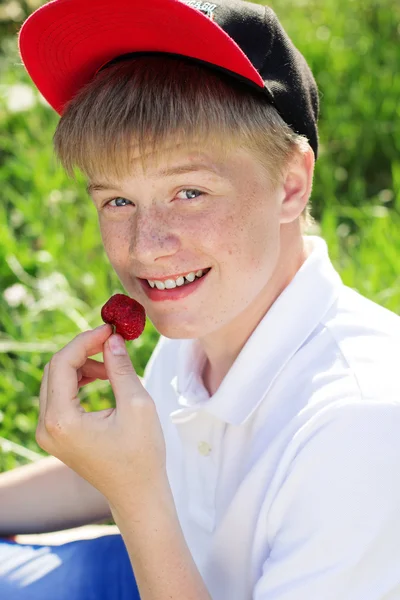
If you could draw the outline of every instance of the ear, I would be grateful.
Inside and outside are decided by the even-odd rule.
[[[296,152],[294,157],[290,162],[287,168],[282,187],[283,191],[280,212],[280,224],[290,223],[296,220],[301,214],[305,208],[311,195],[312,190],[313,176],[315,161],[315,156],[311,147],[305,152]]]

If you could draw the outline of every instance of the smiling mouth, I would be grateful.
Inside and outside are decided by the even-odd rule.
[[[196,271],[198,272],[191,272],[184,276],[181,276],[175,279],[169,279],[161,281],[155,280],[150,282],[146,279],[143,280],[148,288],[155,288],[159,290],[171,290],[177,288],[186,286],[204,277],[212,268],[207,268],[207,269]]]

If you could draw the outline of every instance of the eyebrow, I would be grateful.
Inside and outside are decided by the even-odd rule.
[[[155,173],[153,177],[167,177],[199,171],[209,171],[219,176],[217,169],[205,165],[201,163],[195,163],[188,165],[180,165],[160,170]],[[86,186],[86,192],[90,195],[95,191],[102,191],[110,189],[116,189],[114,190],[122,191],[120,187],[112,182],[92,182]]]

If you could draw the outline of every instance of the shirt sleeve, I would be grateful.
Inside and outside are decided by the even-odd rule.
[[[314,431],[298,449],[291,461],[269,511],[268,528],[271,551],[266,559],[253,593],[253,600],[400,600],[400,402],[384,403],[375,402],[344,406]]]

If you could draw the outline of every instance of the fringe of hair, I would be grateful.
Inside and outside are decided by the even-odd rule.
[[[97,177],[122,179],[131,171],[132,157],[139,157],[145,171],[149,155],[154,160],[158,160],[171,144],[179,143],[190,149],[211,145],[223,153],[236,146],[249,149],[267,170],[273,189],[281,180],[286,164],[295,152],[305,152],[309,147],[307,138],[293,132],[261,94],[229,76],[188,60],[172,57],[151,56],[134,58],[117,63],[98,73],[67,105],[56,129],[53,140],[56,157],[70,178],[75,179],[75,170],[79,169],[89,180]],[[302,215],[303,231],[314,224],[308,204]]]

